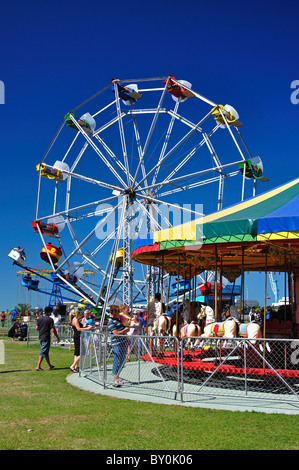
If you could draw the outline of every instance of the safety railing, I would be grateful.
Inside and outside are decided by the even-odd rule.
[[[223,338],[210,338],[194,337],[186,338],[181,341],[172,336],[154,336],[140,335],[131,337],[117,335],[117,338],[106,333],[85,332],[81,336],[81,351],[80,374],[106,388],[121,386],[123,390],[138,394],[139,393],[185,401],[197,400],[204,395],[211,396],[240,397],[299,402],[299,340]]]

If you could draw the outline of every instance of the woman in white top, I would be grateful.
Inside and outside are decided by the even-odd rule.
[[[54,326],[56,330],[56,331],[59,335],[59,327],[61,323],[61,314],[60,316],[59,311],[57,308],[51,313],[50,317],[53,319],[54,323]],[[55,336],[53,332],[53,341]]]
[[[127,361],[130,361],[131,357],[131,352],[134,347],[135,351],[135,354],[138,355],[138,351],[137,344],[138,338],[133,338],[133,336],[140,335],[141,333],[141,323],[139,319],[139,311],[134,311],[133,313],[133,317],[130,323],[130,331],[126,334],[131,337],[129,342],[128,349],[128,354]]]

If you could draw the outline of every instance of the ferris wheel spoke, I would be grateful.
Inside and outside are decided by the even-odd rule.
[[[108,243],[113,237],[115,233],[115,231],[111,232],[107,237],[106,236],[102,242],[89,256],[85,254],[85,259],[88,259],[94,257],[96,253]],[[75,246],[76,247],[78,248],[78,253],[83,254],[81,247],[79,247],[79,243],[77,239],[76,234],[68,217],[66,221]],[[104,224],[100,222],[96,226],[96,231],[99,230],[100,226]],[[104,213],[107,212],[107,208],[104,212]],[[104,219],[106,219],[105,223],[107,222],[107,218]],[[110,215],[112,214],[107,214]]]
[[[125,111],[124,113],[123,111],[120,116],[117,116],[110,120],[109,122],[102,126],[94,132],[93,137],[95,137],[102,133],[118,122],[118,120],[126,115]],[[113,103],[114,104],[116,103],[116,99]]]
[[[180,211],[196,215],[197,216],[202,217],[204,214],[200,212],[189,209],[183,205],[181,206],[167,202],[154,198],[148,197],[148,199],[157,204],[157,203],[167,207],[170,207],[179,211]]]
[[[230,126],[228,125],[227,120],[226,120],[222,111],[220,107],[219,110],[221,114],[224,121],[225,125],[229,132],[240,154],[243,159],[244,162],[245,158],[241,149],[239,145],[236,140],[235,136],[234,136]]]
[[[149,218],[152,223],[153,230],[161,230],[162,228],[162,226],[158,223],[156,219],[152,214],[150,208],[145,207],[141,202],[137,200],[138,205],[141,207],[142,211],[144,211],[146,216]]]
[[[90,255],[91,258],[93,258],[108,242],[116,236],[117,232],[117,228],[110,232],[110,233],[102,242],[102,243],[98,245],[98,246]]]
[[[95,233],[98,230],[99,226],[97,223],[97,226],[93,229],[91,231],[75,249],[65,260],[61,263],[60,268],[66,264],[72,256],[78,252],[82,247]],[[100,225],[102,225],[107,222],[110,216],[118,210],[122,203],[122,201],[120,201],[100,223]],[[57,272],[58,268],[54,271]]]
[[[155,205],[155,209],[160,216],[161,218],[161,220],[163,220],[168,228],[171,228],[172,226],[171,224],[164,214],[163,214],[158,205]]]
[[[188,132],[186,134],[165,156],[157,163],[155,167],[150,170],[147,175],[147,178],[155,171],[157,167],[161,166],[161,164],[175,152],[183,143],[191,137],[191,136],[210,115],[211,115],[212,111],[210,111],[204,118],[200,120],[196,126]],[[137,184],[136,188],[137,188],[143,183],[144,179],[143,179]],[[148,188],[154,187],[157,185],[150,185],[152,186],[148,186]]]
[[[162,160],[165,154],[168,143],[173,129],[173,127],[175,120],[175,116],[172,116],[168,129],[166,134],[164,143],[162,147],[161,153],[158,161]],[[155,173],[153,177],[152,184],[154,184],[157,178],[159,171],[160,167],[157,167]],[[180,101],[178,100],[175,105],[174,113],[177,114],[178,106],[179,108]]]
[[[147,176],[146,175],[144,160],[142,156],[142,148],[141,144],[139,131],[138,126],[136,121],[136,117],[133,113],[132,115],[134,131],[136,142],[138,153],[140,163],[143,177]],[[134,178],[133,180],[133,185],[134,183]]]
[[[210,134],[204,134],[204,133],[200,131],[201,135],[206,135],[206,139],[204,138],[200,141],[196,147],[186,156],[184,160],[182,160],[176,168],[162,181],[160,186],[154,191],[154,195],[157,193],[162,186],[166,185],[170,178],[180,170],[193,156],[203,145],[207,143],[207,141],[219,128],[220,124],[218,124],[208,133]],[[177,192],[178,190],[189,189],[189,186],[185,186],[185,188],[179,188],[173,191]],[[171,194],[168,191],[167,194]]]
[[[139,172],[141,166],[144,160],[146,152],[156,125],[165,96],[167,88],[166,84],[157,107],[156,111],[149,130],[144,147],[142,153],[141,158],[137,167],[137,168],[134,179],[134,185],[135,185]],[[141,181],[137,186],[138,187],[146,180],[149,175],[145,175]],[[169,79],[167,82],[168,83]]]
[[[57,212],[40,217],[35,219],[35,221],[42,221],[53,218],[53,217],[62,216],[66,216],[71,220],[73,221],[80,220],[80,218],[84,218],[86,216],[79,216],[69,217],[70,214],[74,212],[79,212],[85,209],[87,209],[94,206],[104,204],[108,202],[112,202],[114,200],[118,199],[118,196],[111,196],[111,197],[103,199],[90,203],[84,205],[66,209],[67,210]],[[97,215],[97,211],[93,211],[95,212],[90,213],[90,216],[95,215]]]
[[[174,178],[167,181],[167,184],[172,184],[176,183],[185,179],[193,178],[206,174],[210,172],[214,172],[219,171],[219,167],[212,167],[210,168],[205,170],[201,170],[197,172],[180,176],[181,177]],[[235,166],[243,162],[243,160],[240,160],[235,162],[222,165],[221,170],[234,166]],[[158,186],[158,184],[154,185],[151,185],[145,188],[145,190],[148,190]]]
[[[198,181],[194,183],[173,189],[162,193],[158,193],[156,197],[164,197],[175,193],[180,192],[187,190],[196,188],[204,185],[213,183],[218,182],[221,176],[222,175],[219,175],[212,178],[204,180],[205,181]],[[234,171],[224,176],[229,177],[240,175],[239,174],[241,173],[238,171]]]
[[[85,131],[81,128],[80,127],[80,131],[89,144],[101,159],[109,169],[124,187],[126,186],[124,182],[117,172],[110,163],[93,141]],[[72,115],[70,115],[71,120],[76,124],[76,120],[74,119]]]
[[[110,189],[113,190],[120,190],[119,186],[114,185],[103,182],[80,174],[65,170],[63,170],[67,175],[80,180],[91,183],[97,185],[101,186],[104,188]],[[54,168],[50,165],[48,165],[49,168]],[[125,183],[121,180],[123,184]]]
[[[119,129],[121,142],[122,149],[125,166],[126,173],[128,186],[130,185],[130,175],[128,161],[128,157],[127,153],[125,136],[122,118],[122,113],[120,107],[120,100],[118,92],[118,87],[116,86],[114,87],[116,99],[116,104],[118,120]]]
[[[115,162],[122,172],[127,172],[127,170],[123,164],[116,156],[114,153],[104,141],[98,136],[94,137],[97,139],[106,151]],[[129,179],[132,183],[133,179],[133,178],[129,171],[128,173]]]
[[[204,144],[205,143],[204,138],[199,144],[192,149],[189,153],[176,167],[164,180],[162,183],[160,183],[154,192],[154,194],[163,186],[167,184],[176,173],[181,170],[181,169],[195,154]]]

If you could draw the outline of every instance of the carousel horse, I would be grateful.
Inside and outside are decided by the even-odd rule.
[[[187,347],[188,349],[193,346],[194,340],[191,339],[197,337],[201,336],[202,330],[201,326],[197,323],[193,322],[191,323],[187,323],[179,324],[178,327],[178,337],[177,334],[177,329],[175,324],[173,327],[173,336],[178,338],[180,342],[185,338],[189,338],[188,339]]]
[[[167,336],[165,335],[170,335],[171,323],[171,322],[170,318],[166,315],[160,315],[155,319],[153,328],[152,332],[152,336],[156,335]]]
[[[151,335],[151,337],[156,336],[169,336],[170,334],[171,324],[171,320],[167,315],[163,314],[157,317],[154,322],[153,329]],[[160,352],[156,355],[159,357],[163,357],[164,355],[165,347],[164,349],[165,344],[163,343],[165,343],[164,339],[159,338],[159,348]],[[150,343],[151,355],[155,355],[154,354],[153,340],[151,338]]]
[[[201,307],[201,311],[199,313],[197,317],[198,319],[199,320],[205,323],[205,325],[207,325],[214,322],[215,320],[214,312],[212,308],[209,306],[202,305]]]
[[[222,322],[217,322],[213,321],[209,324],[204,327],[204,332],[201,336],[202,338],[217,337],[222,337],[230,339],[239,337],[244,338],[248,338],[251,344],[255,345],[257,343],[256,339],[262,338],[262,331],[260,326],[258,322],[253,321],[249,323],[240,323],[238,320],[238,312],[235,306],[230,306],[225,313],[226,319]],[[202,319],[204,313],[201,312],[199,315]],[[267,342],[266,346],[269,352],[270,350],[268,343]],[[263,350],[262,344],[259,344],[260,349]],[[227,342],[225,341],[223,346],[226,346]],[[210,315],[210,321],[212,318]]]

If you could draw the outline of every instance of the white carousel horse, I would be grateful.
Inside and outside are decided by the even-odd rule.
[[[178,324],[178,337],[177,334],[177,329],[175,324],[173,327],[173,336],[178,338],[181,342],[184,338],[188,338],[188,342],[187,344],[188,350],[192,344],[192,337],[197,337],[201,336],[202,330],[202,329],[199,324],[195,323],[186,323],[182,324]]]
[[[171,322],[170,318],[166,315],[161,315],[157,316],[154,322],[153,329],[151,335],[151,337],[156,336],[169,336],[170,334]],[[160,351],[159,356],[163,357],[164,353],[164,349],[165,343],[160,337],[159,342],[159,347]],[[150,344],[151,354],[154,355],[154,349],[153,340],[150,340]]]
[[[205,325],[207,325],[215,321],[214,311],[210,306],[206,306],[202,305],[201,308],[201,310],[197,317],[200,320],[204,320],[205,318]]]
[[[152,332],[152,336],[157,335],[165,336],[170,334],[171,322],[170,318],[166,315],[160,315],[155,319]]]
[[[237,335],[237,323],[235,319],[230,317],[224,321],[220,322],[216,322],[210,323],[204,327],[204,331],[200,338],[222,337],[229,339],[235,338]],[[222,347],[226,347],[227,342],[225,341]],[[204,343],[202,341],[201,345]]]
[[[239,323],[238,318],[238,313],[237,309],[233,306],[231,306],[226,313],[231,315],[222,322],[217,322],[213,321],[212,323],[206,324],[203,334],[200,336],[203,338],[212,337],[237,338],[235,337],[248,338],[251,344],[255,345],[258,342],[255,340],[262,338],[262,332],[261,327],[258,323],[254,321],[249,323]],[[263,351],[263,347],[261,343],[259,343],[259,348]],[[267,342],[266,347],[270,353],[270,348]],[[223,347],[228,343],[225,340]]]

